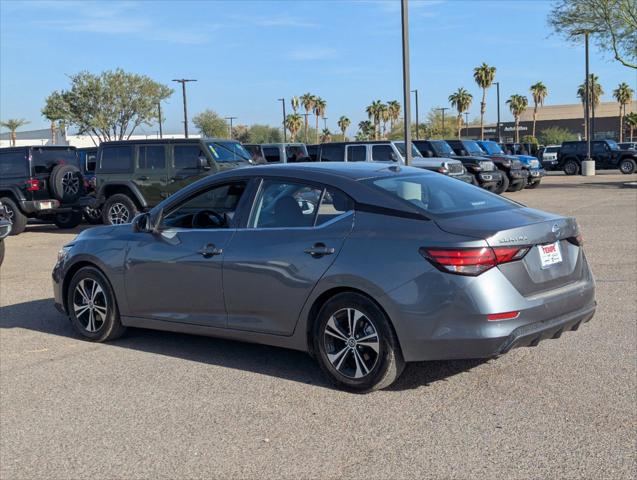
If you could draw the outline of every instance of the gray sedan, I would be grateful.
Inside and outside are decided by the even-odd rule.
[[[55,301],[84,339],[107,342],[121,335],[128,326],[223,337],[307,351],[314,356],[328,377],[339,387],[362,392],[387,387],[399,377],[406,362],[499,356],[510,349],[557,337],[591,319],[595,310],[594,281],[582,248],[582,238],[576,220],[535,210],[448,177],[414,168],[370,164],[316,163],[264,166],[223,172],[190,185],[129,224],[88,229],[60,251],[53,275]]]

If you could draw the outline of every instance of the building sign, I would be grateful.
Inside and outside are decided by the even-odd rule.
[[[515,126],[511,126],[507,127],[505,125],[504,130],[505,132],[510,131],[515,131]],[[528,127],[524,126],[519,126],[517,130],[520,131],[524,131],[528,130]]]

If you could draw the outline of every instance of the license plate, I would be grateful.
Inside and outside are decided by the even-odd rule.
[[[48,201],[50,202],[40,202],[40,208],[41,210],[45,210],[52,209],[52,202]]]
[[[558,264],[562,262],[562,258],[558,241],[552,244],[538,246],[540,256],[541,264],[541,268],[544,269],[548,268],[553,265]]]

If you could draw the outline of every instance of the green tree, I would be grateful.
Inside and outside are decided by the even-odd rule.
[[[319,143],[319,120],[325,116],[327,103],[324,99],[320,97],[316,97],[314,104],[314,110],[316,122],[316,143]]]
[[[212,109],[207,109],[192,118],[193,123],[199,131],[204,137],[221,138],[228,138],[228,125],[225,119],[220,116]]]
[[[533,99],[534,105],[533,117],[532,136],[535,137],[536,133],[536,123],[538,108],[538,106],[543,106],[545,98],[548,96],[548,89],[541,81],[531,85],[530,90]]]
[[[514,94],[505,102],[509,105],[510,110],[514,117],[515,121],[515,139],[516,143],[519,142],[519,119],[522,114],[526,109],[528,105],[528,101],[527,97],[522,95]]]
[[[314,109],[316,97],[312,94],[308,92],[301,96],[300,99],[301,104],[305,110],[305,119],[304,123],[305,127],[305,136],[304,140],[306,144],[308,141],[308,115],[312,113]]]
[[[449,121],[448,116],[445,116],[444,128],[443,129],[442,112],[436,108],[432,108],[427,114],[423,123],[421,123],[421,132],[423,132],[421,136],[427,139],[450,139],[456,137],[456,126],[453,121]]]
[[[121,68],[113,71],[106,71],[96,75],[85,71],[70,76],[71,86],[69,90],[54,92],[47,98],[43,111],[55,117],[63,113],[65,123],[76,126],[80,134],[88,134],[92,137],[97,137],[100,142],[112,140],[121,140],[130,138],[136,128],[143,124],[150,125],[158,118],[157,104],[171,95],[173,91],[167,86],[156,82],[146,76],[124,72]]]
[[[45,118],[50,121],[51,139],[52,144],[56,144],[56,133],[58,125],[62,124],[68,116],[67,106],[63,96],[60,92],[55,91],[47,99],[45,106],[42,110],[42,113]]]
[[[548,17],[548,23],[558,33],[573,41],[581,42],[582,34],[587,31],[591,37],[602,51],[612,52],[615,59],[627,67],[637,69],[637,2],[633,0],[558,0]]]
[[[290,137],[292,142],[296,141],[296,137],[303,124],[301,115],[297,113],[292,113],[294,114],[287,115],[285,121],[285,126],[290,133]],[[306,124],[306,130],[307,126]],[[307,130],[306,131],[307,136]]]
[[[383,102],[380,100],[375,100],[365,109],[369,119],[372,120],[374,127],[374,133],[373,138],[378,140],[380,133],[380,125],[381,113]]]
[[[332,141],[332,135],[329,129],[326,128],[321,131],[320,142],[323,143],[327,143]]]
[[[468,110],[472,102],[473,97],[467,90],[461,87],[458,90],[448,97],[450,103],[457,111],[457,136],[459,140],[461,138],[462,120],[462,114],[467,110]]]
[[[605,94],[601,86],[598,81],[598,77],[593,74],[589,74],[590,103],[593,109],[598,106],[602,95]],[[586,84],[584,83],[578,87],[577,94],[581,101],[584,109],[584,116],[585,114],[586,92]],[[588,122],[584,121],[584,137],[588,139]]]
[[[577,140],[577,135],[565,128],[555,126],[553,127],[549,127],[541,131],[540,132],[538,138],[539,143],[546,145],[560,145],[566,141]]]
[[[358,127],[358,131],[356,136],[356,140],[361,141],[366,141],[375,138],[376,132],[376,127],[370,120],[366,120],[359,122]]]
[[[626,123],[629,127],[629,131],[630,139],[631,143],[633,141],[633,137],[634,129],[637,128],[637,112],[631,112],[626,115]]]
[[[385,138],[386,136],[386,125],[388,121],[390,121],[391,116],[390,115],[389,109],[387,104],[384,103],[379,106],[379,118],[382,124],[382,137],[380,138]]]
[[[496,67],[490,66],[483,62],[479,67],[474,68],[473,76],[475,81],[482,90],[482,100],[480,106],[480,129],[481,133],[480,136],[481,140],[484,140],[484,116],[486,112],[486,94],[487,90],[494,82],[496,71]]]
[[[249,143],[249,126],[240,124],[232,127],[232,138],[242,143]]]
[[[254,124],[249,128],[248,133],[248,139],[249,143],[278,143],[282,141],[280,129],[272,126],[260,124]]]
[[[12,146],[16,146],[16,131],[23,126],[29,123],[31,123],[24,119],[7,119],[9,120],[0,122],[0,125],[10,130],[10,142]]]
[[[346,131],[349,127],[351,123],[350,119],[345,116],[341,116],[338,121],[337,124],[341,132],[342,135],[345,139]]]
[[[613,96],[617,101],[619,105],[619,118],[620,122],[619,127],[619,141],[622,142],[623,140],[623,119],[626,114],[626,106],[631,102],[634,92],[627,83],[623,82],[618,85],[618,87],[613,92]]]
[[[387,102],[387,104],[390,116],[390,132],[393,130],[395,122],[399,120],[401,112],[401,104],[396,100],[392,100]]]

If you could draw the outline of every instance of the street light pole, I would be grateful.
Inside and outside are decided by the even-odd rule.
[[[409,53],[408,11],[408,0],[401,0],[402,43],[403,65],[403,91],[404,113],[404,132],[405,154],[405,163],[408,167],[412,162],[411,128],[410,90],[410,76]]]
[[[232,131],[233,125],[233,120],[236,119],[237,119],[237,117],[231,116],[229,117],[225,117],[226,120],[229,120],[229,138],[232,139],[233,137]]]
[[[467,137],[469,136],[468,133],[469,123],[468,125],[469,112],[467,111],[468,112],[464,112],[465,118],[465,132]]]
[[[182,87],[183,104],[184,116],[184,128],[185,138],[188,138],[188,122],[187,111],[186,88],[186,82],[194,82],[198,80],[194,79],[172,79],[173,82],[181,83]]]
[[[589,70],[589,31],[584,32],[585,38],[585,76],[586,74],[585,89],[586,93],[585,98],[585,117],[587,136],[587,157],[582,163],[582,175],[587,176],[591,176],[595,175],[595,163],[591,158],[591,135],[590,112],[590,98],[591,88]]]
[[[158,107],[159,131],[159,138],[161,139],[163,138],[162,123],[161,100],[160,102],[159,100],[157,105]]]
[[[283,123],[282,121],[284,138],[284,143],[287,143],[287,135],[285,122],[286,118],[285,101],[284,97],[277,100],[282,102],[282,103]]]
[[[501,126],[500,125],[500,82],[493,82],[496,84],[497,96],[497,134],[498,142],[501,143],[502,141],[500,131]]]
[[[418,93],[418,89],[412,90],[412,92],[415,93],[415,107],[416,127],[416,138],[418,141],[419,137],[419,110]]]
[[[448,107],[441,107],[436,109],[439,110],[442,112],[442,130],[441,135],[444,139],[445,131],[445,111],[450,108]]]
[[[327,117],[322,117],[322,119],[324,122],[324,130],[328,129],[327,128],[327,123],[326,123],[328,119]]]

